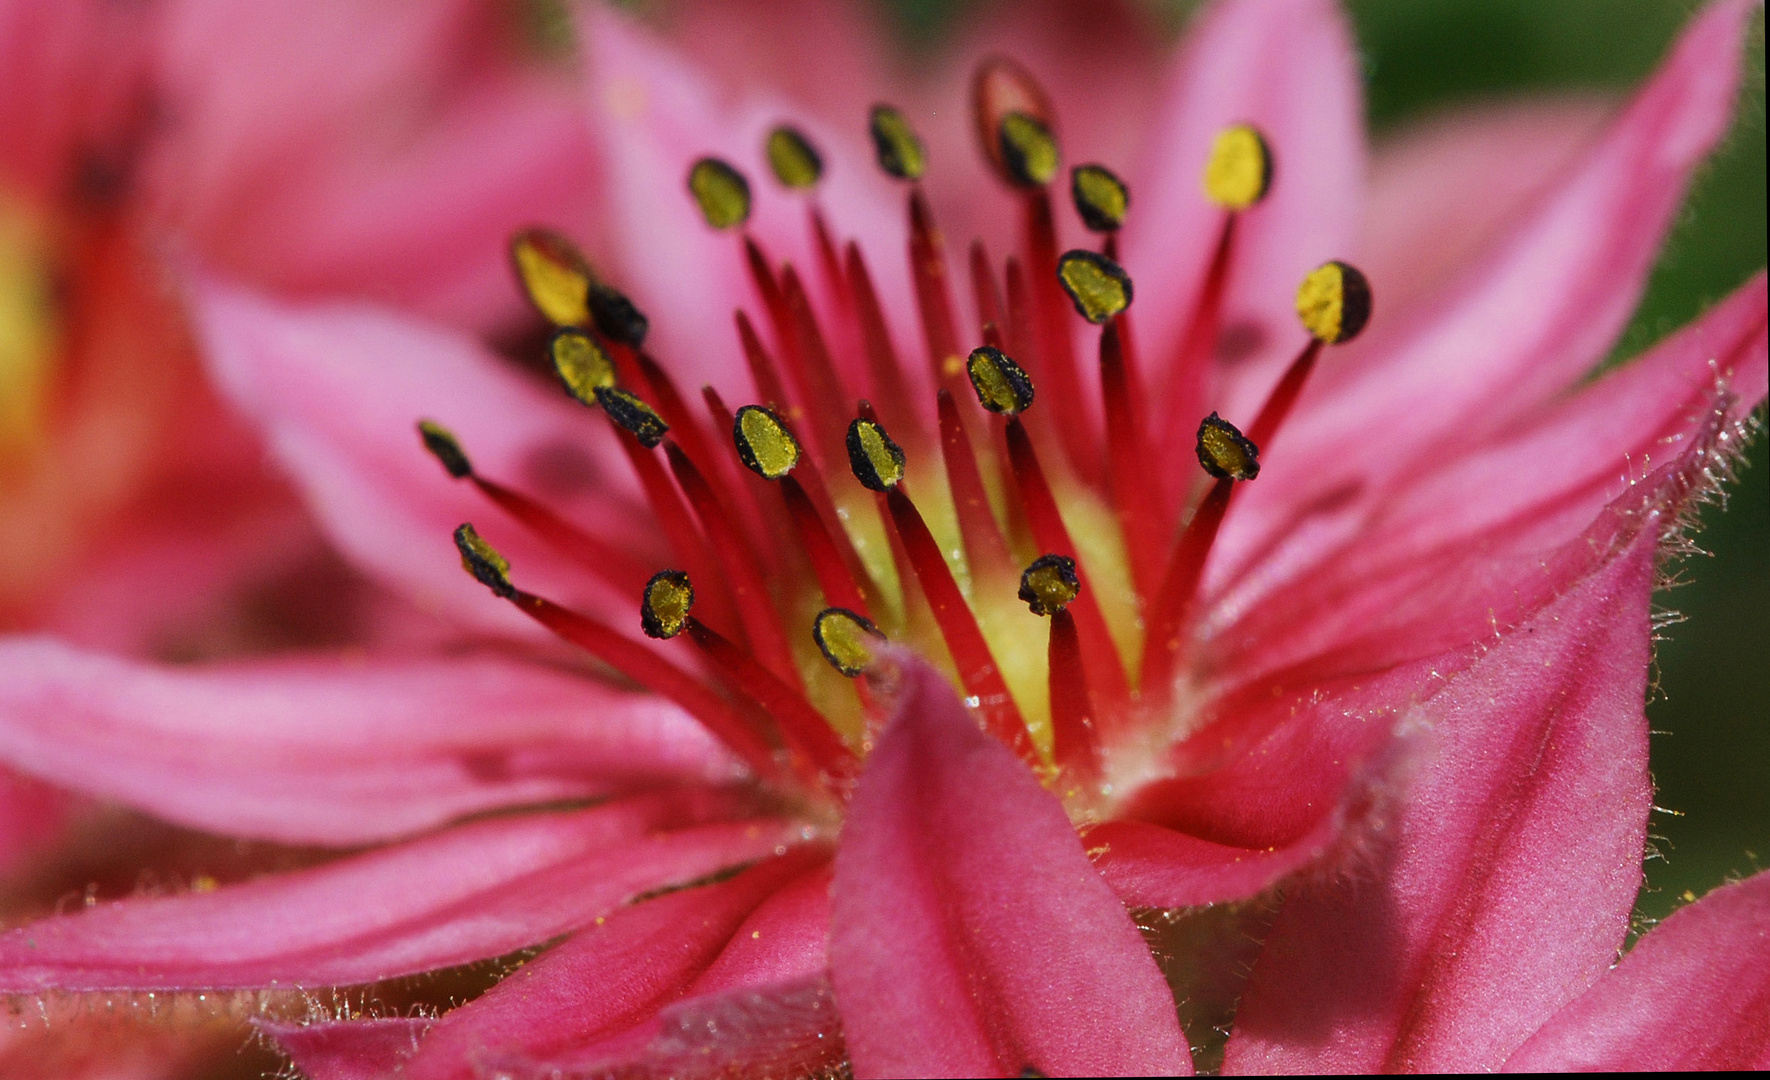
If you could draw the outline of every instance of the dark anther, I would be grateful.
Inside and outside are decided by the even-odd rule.
[[[906,457],[900,446],[891,440],[881,425],[865,419],[855,419],[847,430],[846,443],[851,468],[855,476],[864,487],[877,492],[885,492],[901,482],[905,473]]]
[[[1056,140],[1049,127],[1038,119],[1026,113],[1017,111],[1006,114],[1001,121],[998,136],[1005,171],[1014,185],[1025,188],[1038,188],[1048,184],[1060,168],[1060,156]]]
[[[598,387],[595,391],[596,400],[613,420],[636,437],[645,448],[655,448],[669,430],[668,425],[650,405],[628,391],[615,387]]]
[[[641,624],[644,634],[655,639],[670,639],[680,634],[685,627],[695,599],[693,587],[687,574],[677,570],[665,570],[651,576],[644,589],[641,611]]]
[[[641,348],[649,328],[649,320],[625,294],[611,286],[599,282],[591,285],[588,296],[588,309],[597,330],[607,339],[636,349]]]
[[[462,559],[463,566],[473,577],[486,586],[496,595],[505,599],[513,598],[517,593],[508,577],[510,564],[476,532],[472,524],[464,523],[453,532],[454,540]]]
[[[823,610],[814,620],[812,631],[814,640],[828,662],[840,673],[851,678],[861,675],[872,662],[872,644],[885,641],[884,636],[871,621],[845,608],[833,607]]]
[[[452,478],[459,479],[472,475],[472,467],[456,436],[452,432],[431,420],[423,419],[416,424],[424,446],[444,467]]]
[[[1227,478],[1243,481],[1255,479],[1259,472],[1258,448],[1236,427],[1213,412],[1202,421],[1198,430],[1197,445],[1198,459],[1207,472],[1220,479]]]
[[[803,134],[794,127],[783,125],[772,129],[767,138],[765,152],[772,171],[783,186],[794,189],[810,189],[820,181],[824,166],[821,156]]]
[[[800,461],[801,446],[778,415],[763,406],[748,405],[739,409],[733,420],[733,440],[740,458],[746,467],[766,479],[777,480],[791,472]]]
[[[967,373],[981,405],[987,410],[1004,415],[1018,415],[1034,402],[1034,386],[1029,376],[1015,361],[998,349],[983,345],[972,352],[967,360]]]
[[[1112,232],[1121,227],[1129,205],[1128,187],[1115,173],[1098,164],[1084,164],[1072,170],[1071,191],[1076,210],[1088,228],[1096,232]]]
[[[1360,333],[1369,320],[1372,309],[1372,293],[1367,279],[1359,270],[1343,262],[1330,261],[1310,272],[1299,288],[1296,299],[1296,310],[1306,329],[1325,344],[1340,344],[1350,341]]]
[[[925,171],[926,159],[924,146],[902,114],[891,106],[880,104],[872,108],[869,120],[869,130],[881,169],[896,178],[914,181],[919,180]]]
[[[1023,573],[1018,594],[1019,598],[1028,605],[1034,615],[1050,616],[1063,609],[1076,598],[1081,588],[1074,559],[1058,554],[1047,554],[1035,560]]]
[[[1102,324],[1125,310],[1131,302],[1133,294],[1131,279],[1118,263],[1098,253],[1082,249],[1065,252],[1059,259],[1057,271],[1060,280],[1079,314],[1091,323]]]
[[[697,160],[691,168],[688,179],[688,187],[708,224],[717,229],[727,229],[744,223],[750,214],[751,194],[747,180],[733,167],[720,159],[708,157]]]

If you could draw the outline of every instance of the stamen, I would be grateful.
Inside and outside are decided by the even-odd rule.
[[[587,301],[594,276],[587,261],[571,242],[556,232],[540,228],[531,228],[514,234],[510,242],[510,252],[514,269],[529,301],[542,316],[556,326],[587,325],[591,322]]]
[[[568,327],[557,332],[549,342],[549,351],[556,372],[570,393],[581,403],[593,406],[599,404],[597,395],[600,391],[614,389],[617,381],[615,365],[606,351],[589,335],[580,330]]]
[[[1133,294],[1131,279],[1119,264],[1098,253],[1077,248],[1065,253],[1058,261],[1057,272],[1059,280],[1079,314],[1090,323],[1099,325],[1124,311],[1131,302]]]
[[[805,136],[794,127],[783,125],[770,130],[765,149],[768,162],[777,180],[786,188],[806,191],[816,186],[821,178],[824,166],[821,156]]]
[[[1058,766],[1085,783],[1097,775],[1098,767],[1093,728],[1093,708],[1089,692],[1076,624],[1068,606],[1081,590],[1073,560],[1059,555],[1045,555],[1031,564],[1023,574],[1020,595],[1035,615],[1051,617],[1048,651],[1048,693],[1053,730],[1053,757]]]
[[[663,570],[653,575],[644,588],[641,609],[641,626],[644,633],[654,639],[665,640],[673,638],[682,632],[695,601],[694,589],[688,575],[678,570]]]
[[[1211,476],[1221,479],[1251,480],[1257,477],[1260,469],[1257,446],[1233,425],[1223,420],[1214,411],[1201,422],[1197,437],[1197,455],[1201,465]]]
[[[792,331],[797,347],[788,351],[789,369],[799,388],[802,400],[811,413],[813,433],[818,437],[819,448],[826,456],[834,452],[840,439],[842,429],[840,421],[848,397],[835,370],[833,360],[809,299],[794,268],[788,265],[781,274],[781,286]]]
[[[431,420],[420,420],[418,426],[424,445],[441,462],[452,478],[469,480],[489,499],[560,553],[587,568],[616,590],[629,591],[646,577],[640,563],[614,545],[581,529],[529,497],[476,474],[455,435]]]
[[[820,612],[815,618],[812,631],[814,640],[830,665],[846,677],[855,678],[863,674],[873,661],[872,643],[885,641],[885,637],[869,619],[853,611],[838,607],[831,607]]]
[[[1213,413],[1200,423],[1196,450],[1201,464],[1218,479],[1196,511],[1171,558],[1161,586],[1149,607],[1143,669],[1145,693],[1166,694],[1183,647],[1182,630],[1193,606],[1204,566],[1227,510],[1237,481],[1256,477],[1258,472],[1258,448],[1233,426]]]
[[[702,473],[679,447],[673,443],[665,445],[666,455],[678,484],[701,522],[702,533],[715,541],[709,545],[737,604],[738,615],[751,648],[759,654],[764,664],[784,680],[796,682],[798,675],[786,637],[764,583],[759,560]]]
[[[515,596],[515,590],[509,579],[510,563],[481,537],[471,523],[463,523],[454,531],[454,541],[461,556],[464,569],[499,597],[509,599]]]
[[[724,230],[743,224],[749,217],[751,206],[751,192],[747,181],[740,172],[729,164],[717,158],[707,157],[696,161],[691,168],[688,178],[688,188],[708,224],[716,229]]]
[[[1130,368],[1121,344],[1122,316],[1105,324],[1100,340],[1099,353],[1103,403],[1105,410],[1111,490],[1131,566],[1133,579],[1141,595],[1147,595],[1156,586],[1155,575],[1160,573],[1155,509],[1151,499],[1154,487],[1149,474],[1150,466]]]
[[[957,328],[948,287],[944,239],[933,221],[932,214],[921,191],[912,191],[910,202],[910,258],[912,275],[932,373],[936,384],[951,387],[961,370]]]
[[[859,418],[849,424],[845,441],[851,469],[859,482],[870,490],[883,493],[892,490],[903,480],[906,469],[906,456],[902,448],[890,438],[883,427],[874,420]]]
[[[1097,232],[1109,234],[1116,232],[1122,225],[1129,206],[1129,188],[1116,174],[1100,164],[1084,164],[1072,170],[1071,194],[1078,214],[1089,229]]]
[[[1019,182],[1008,161],[1007,149],[1002,140],[1005,118],[1017,113],[1043,128],[1048,139],[1053,125],[1053,112],[1048,96],[1025,68],[1009,58],[1000,55],[987,58],[979,64],[972,81],[971,102],[974,131],[983,154],[1000,176],[1012,185]]]
[[[650,450],[658,446],[670,429],[657,411],[639,397],[624,389],[611,386],[595,388],[594,396],[596,401],[617,424],[635,437],[642,446]]]
[[[1371,314],[1372,298],[1368,281],[1361,272],[1343,262],[1330,261],[1308,274],[1299,288],[1296,299],[1296,310],[1306,329],[1317,339],[1327,344],[1340,344],[1349,341],[1362,331]]]
[[[993,332],[999,340],[987,342],[1000,348],[1003,303],[991,270],[987,252],[981,239],[974,239],[969,250],[969,267],[974,298],[981,332],[987,339]]]
[[[756,333],[746,312],[738,310],[734,314],[744,354],[760,398],[775,408],[783,410],[791,410],[793,400],[788,397],[772,358]]]
[[[1272,156],[1264,139],[1256,129],[1247,125],[1237,125],[1225,129],[1216,136],[1202,179],[1205,194],[1215,204],[1229,211],[1245,210],[1263,199],[1270,186],[1273,171]]]
[[[1036,616],[1049,616],[1063,610],[1075,600],[1081,589],[1074,559],[1060,554],[1047,554],[1035,560],[1022,574],[1018,596]]]
[[[998,140],[1005,173],[1014,185],[1025,188],[1044,187],[1056,174],[1060,165],[1060,155],[1057,143],[1050,129],[1040,120],[1024,112],[1015,111],[1004,115],[999,127]]]
[[[1005,426],[1004,434],[1015,484],[1036,544],[1047,551],[1074,554],[1078,549],[1071,539],[1030,438],[1020,418],[1015,417]],[[1097,676],[1106,680],[1105,692],[1111,701],[1126,701],[1130,694],[1127,674],[1092,590],[1084,590],[1079,597],[1079,614],[1090,666]],[[1078,579],[1086,585],[1085,572],[1078,567]]]
[[[993,570],[1009,565],[1009,554],[990,507],[977,458],[951,393],[942,387],[937,393],[937,407],[942,447],[942,456],[967,558],[975,585]]]
[[[1347,264],[1335,261],[1326,264],[1307,275],[1297,293],[1296,306],[1300,318],[1312,339],[1286,371],[1250,427],[1249,436],[1257,445],[1268,445],[1293,406],[1318,359],[1324,344],[1343,344],[1355,338],[1368,322],[1372,307],[1372,296],[1368,281],[1361,272]]]
[[[781,492],[798,535],[826,601],[865,614],[868,610],[860,583],[863,579],[851,565],[804,488],[794,476],[781,478]],[[848,542],[844,532],[841,541]]]
[[[750,699],[774,718],[787,742],[809,760],[820,773],[826,786],[854,775],[859,761],[821,715],[801,694],[761,666],[735,644],[692,616],[684,619],[684,629],[726,683],[736,692]]]
[[[871,109],[869,120],[869,132],[873,141],[879,166],[888,174],[901,180],[918,181],[926,170],[925,146],[900,111],[888,105],[878,104]]]
[[[1035,390],[1031,379],[1019,365],[999,349],[989,346],[982,346],[971,353],[967,362],[967,373],[981,406],[991,412],[1012,416],[1023,411],[1033,403]]]
[[[649,329],[649,320],[625,294],[604,282],[593,282],[590,287],[588,298],[588,309],[597,331],[610,340],[636,350],[641,348]]]
[[[851,241],[846,248],[847,278],[852,288],[861,334],[867,357],[869,379],[874,397],[878,399],[887,419],[910,430],[914,428],[914,415],[898,358],[869,271],[857,245]]]
[[[745,466],[765,479],[777,480],[787,475],[800,461],[802,450],[797,440],[785,426],[777,414],[762,406],[746,405],[737,410],[732,429],[733,439],[740,458]]]

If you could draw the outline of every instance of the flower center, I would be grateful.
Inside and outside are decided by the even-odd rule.
[[[978,345],[966,352],[942,236],[921,189],[928,154],[906,116],[886,104],[872,109],[868,129],[879,168],[906,185],[909,262],[934,408],[920,404],[857,245],[839,247],[815,197],[825,159],[797,128],[776,127],[762,153],[781,188],[803,197],[833,310],[818,311],[795,267],[774,263],[746,228],[754,194],[733,164],[710,156],[692,163],[686,187],[709,227],[734,234],[760,301],[759,319],[740,311],[736,327],[760,401],[732,411],[711,385],[695,410],[644,346],[647,318],[558,234],[534,229],[512,240],[513,267],[536,309],[558,328],[548,348],[568,392],[612,422],[676,561],[648,568],[523,494],[477,474],[457,440],[432,420],[419,423],[423,442],[453,476],[468,480],[528,528],[639,602],[646,644],[516,587],[508,563],[468,524],[455,535],[467,570],[527,614],[698,716],[766,781],[840,803],[869,747],[867,719],[876,713],[866,675],[887,643],[913,649],[947,671],[985,727],[1032,765],[1081,817],[1097,813],[1183,725],[1182,677],[1191,655],[1201,572],[1237,487],[1260,474],[1259,449],[1277,432],[1325,344],[1351,340],[1370,315],[1370,289],[1356,269],[1336,261],[1311,272],[1298,292],[1301,352],[1246,433],[1218,413],[1170,428],[1167,413],[1151,416],[1130,317],[1134,283],[1117,260],[1117,234],[1131,209],[1127,185],[1099,163],[1073,168],[1069,188],[1079,220],[1101,236],[1100,249],[1059,252],[1051,187],[1062,162],[1047,96],[1017,64],[992,59],[973,81],[973,108],[982,150],[1023,210],[1022,244],[998,269],[979,240],[968,251]],[[1240,125],[1220,134],[1202,168],[1204,195],[1223,211],[1221,230],[1171,369],[1165,401],[1196,404],[1213,356],[1238,216],[1255,211],[1272,183],[1272,152],[1259,131]],[[1101,425],[1087,411],[1071,312],[1097,327]],[[1169,500],[1149,476],[1169,465],[1174,441],[1194,451],[1203,471],[1188,498]]]

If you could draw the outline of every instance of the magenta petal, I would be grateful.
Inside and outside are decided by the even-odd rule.
[[[675,1000],[716,958],[754,909],[805,867],[807,855],[766,862],[725,883],[673,893],[623,909],[516,971],[484,996],[442,1018],[406,1071],[415,1080],[472,1077],[476,1065],[503,1060],[546,1061],[655,1020],[659,1008]]]
[[[654,696],[615,690],[593,679],[490,656],[408,661],[293,660],[198,669],[167,669],[80,652],[43,638],[0,642],[0,761],[72,789],[127,804],[178,823],[223,834],[298,843],[353,845],[414,833],[470,812],[596,795],[660,784],[736,779],[737,766],[690,716]]]
[[[539,636],[539,631],[507,605],[488,602],[486,591],[462,571],[450,534],[469,520],[511,560],[517,581],[565,600],[582,592],[587,580],[463,482],[452,480],[421,445],[414,425],[425,417],[454,430],[476,467],[494,480],[529,490],[568,516],[575,511],[597,528],[635,537],[650,535],[649,515],[624,497],[637,490],[604,419],[538,387],[468,337],[363,304],[287,305],[232,287],[207,282],[197,289],[198,318],[212,375],[225,396],[258,423],[279,463],[293,476],[330,537],[358,566],[432,610],[441,610],[461,624]]]
[[[295,873],[178,897],[120,901],[30,924],[0,936],[0,992],[337,985],[367,982],[491,957],[543,941],[584,924],[642,892],[691,880],[770,853],[798,835],[786,823],[764,819],[717,823],[745,811],[733,796],[690,790],[642,797],[583,812],[499,818]]]
[[[1322,857],[1341,832],[1341,821],[1331,814],[1324,814],[1313,829],[1292,844],[1261,849],[1219,843],[1177,830],[1139,821],[1110,821],[1094,828],[1086,836],[1089,852],[1104,879],[1126,906],[1171,908],[1196,906],[1255,896],[1286,876]]]
[[[436,1021],[426,1018],[384,1018],[303,1024],[259,1021],[254,1026],[275,1041],[308,1080],[381,1080],[394,1074],[418,1047],[421,1037]]]
[[[865,765],[838,850],[832,895],[831,972],[856,1076],[1016,1076],[1029,1066],[1049,1075],[1169,1075],[1191,1069],[1171,994],[1130,918],[1090,864],[1062,807],[1011,752],[983,732],[939,675],[920,661],[902,655],[896,713]]]
[[[1509,632],[1410,717],[1433,745],[1383,833],[1373,837],[1368,869],[1352,868],[1338,881],[1301,883],[1290,891],[1241,1004],[1225,1066],[1235,1072],[1307,1071],[1474,1070],[1495,1068],[1546,1019],[1601,975],[1623,942],[1637,889],[1650,795],[1643,701],[1649,653],[1649,610],[1658,529],[1648,528],[1619,554],[1525,624]]]
[[[1726,885],[1678,911],[1642,938],[1617,967],[1605,973],[1591,989],[1559,1012],[1506,1063],[1508,1071],[1617,1071],[1770,1070],[1770,872],[1762,872],[1745,881]]]
[[[1275,444],[1271,461],[1345,462],[1347,468],[1377,474],[1402,466],[1429,445],[1465,443],[1494,431],[1583,377],[1603,356],[1635,307],[1654,257],[1692,173],[1727,128],[1739,79],[1741,40],[1754,5],[1744,0],[1722,0],[1694,20],[1650,82],[1574,169],[1492,252],[1483,265],[1445,291],[1444,299],[1412,321],[1386,324],[1381,313],[1383,282],[1372,282],[1379,308],[1368,338],[1335,364],[1324,366],[1314,395]],[[1381,456],[1372,458],[1366,436],[1374,416],[1385,424]],[[1318,482],[1337,482],[1342,471],[1329,469]]]

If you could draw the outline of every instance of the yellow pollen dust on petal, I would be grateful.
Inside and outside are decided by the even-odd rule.
[[[46,433],[51,386],[58,349],[53,280],[48,266],[48,241],[42,220],[27,206],[11,199],[0,189],[0,467],[11,457],[28,453]]]
[[[801,132],[790,126],[783,125],[772,129],[766,140],[765,153],[771,169],[779,182],[787,188],[803,190],[815,187],[821,178],[824,166],[821,156]]]
[[[747,180],[732,166],[718,158],[706,157],[695,162],[689,173],[688,188],[707,223],[715,229],[728,229],[742,224],[748,219],[751,208],[751,193]]]
[[[1034,561],[1023,573],[1018,596],[1036,616],[1049,616],[1064,609],[1079,595],[1080,584],[1074,559],[1056,554],[1047,554]]]
[[[1202,467],[1215,478],[1243,481],[1255,479],[1259,472],[1258,449],[1239,429],[1213,412],[1200,423],[1197,439],[1197,455]]]
[[[510,243],[511,256],[519,279],[530,302],[540,314],[555,326],[580,326],[589,324],[588,296],[594,277],[587,261],[572,243],[559,234],[550,230],[536,228],[522,231],[513,236]]]
[[[570,393],[585,405],[597,405],[597,391],[614,388],[616,382],[615,366],[607,353],[589,334],[568,327],[556,333],[549,343],[549,352],[556,372]]]
[[[989,411],[1006,415],[1015,415],[1023,411],[1033,403],[1035,395],[1034,385],[1024,370],[1012,359],[998,349],[990,346],[982,346],[972,352],[967,362],[967,374],[982,406]]]
[[[873,661],[873,648],[886,639],[871,621],[845,608],[833,607],[820,612],[813,622],[813,639],[829,664],[843,675],[852,678],[860,676]]]
[[[1263,199],[1270,185],[1272,174],[1272,158],[1268,145],[1257,130],[1248,125],[1236,125],[1225,129],[1216,136],[1203,175],[1204,194],[1215,204],[1229,211],[1245,210]]]
[[[655,639],[670,639],[682,633],[695,600],[693,587],[687,574],[677,570],[664,570],[654,575],[645,586],[641,610],[641,622],[643,633]]]
[[[856,419],[850,424],[846,438],[846,446],[852,471],[861,484],[870,490],[884,492],[895,486],[903,480],[906,467],[906,456],[900,446],[891,440],[881,425],[867,419]]]
[[[1116,174],[1099,164],[1085,164],[1072,170],[1072,196],[1077,212],[1089,229],[1098,232],[1112,232],[1121,227],[1129,205],[1128,187]]]
[[[1299,287],[1296,297],[1296,311],[1306,330],[1325,344],[1340,344],[1351,340],[1360,333],[1368,321],[1372,310],[1372,296],[1368,281],[1356,268],[1339,261],[1331,261],[1310,272]]]
[[[869,129],[880,168],[895,178],[913,181],[919,180],[925,172],[926,160],[923,144],[900,111],[890,106],[881,104],[873,106],[869,119]]]
[[[777,480],[789,474],[799,463],[802,451],[799,443],[777,414],[762,406],[748,405],[739,409],[733,421],[733,439],[740,458],[745,466],[766,479]]]
[[[432,420],[422,418],[417,425],[423,444],[430,453],[437,458],[451,477],[459,479],[472,475],[472,466],[454,433]]]
[[[1018,186],[1031,188],[1045,186],[1057,174],[1060,164],[1060,154],[1054,134],[1043,122],[1026,113],[1017,111],[1006,114],[1001,121],[999,139],[1004,163],[1010,177]]]
[[[1067,252],[1059,258],[1058,277],[1080,315],[1091,323],[1102,324],[1124,311],[1130,304],[1133,294],[1131,279],[1118,263],[1095,252],[1079,249]]]
[[[502,555],[481,537],[471,523],[463,523],[454,531],[454,541],[462,559],[463,569],[498,596],[508,598],[514,595],[515,591],[508,577],[510,564]]]

